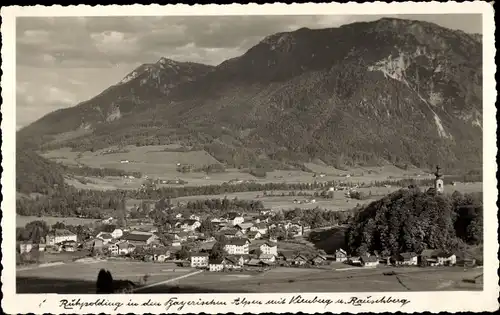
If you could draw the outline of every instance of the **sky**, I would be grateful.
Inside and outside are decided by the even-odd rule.
[[[18,129],[57,109],[74,106],[98,94],[108,87],[118,82],[138,66],[144,63],[153,63],[163,57],[179,61],[189,61],[216,65],[227,59],[241,55],[265,37],[278,32],[291,31],[304,27],[313,29],[335,27],[354,22],[376,20],[383,17],[394,17],[427,21],[449,28],[462,30],[469,33],[482,33],[481,15],[435,15],[340,15],[308,16],[201,16],[183,17],[179,16],[143,17],[18,17],[16,21],[16,89],[17,109],[16,124]]]

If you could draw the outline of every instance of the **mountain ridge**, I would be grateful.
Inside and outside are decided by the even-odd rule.
[[[54,112],[18,132],[26,144],[28,136],[42,136],[30,146],[46,149],[64,145],[83,150],[122,143],[142,145],[176,143],[201,145],[222,162],[235,166],[259,163],[263,160],[304,161],[319,158],[331,164],[345,164],[410,163],[415,165],[446,164],[462,167],[481,164],[482,104],[481,44],[479,36],[451,30],[426,22],[384,18],[374,22],[358,22],[335,28],[313,30],[305,28],[269,35],[242,55],[225,61],[216,66],[177,62],[164,58],[153,64],[144,64],[135,69],[122,80],[94,98],[70,109]],[[52,136],[83,127],[92,128],[92,133],[54,144]],[[56,119],[64,122],[55,129],[49,123]]]

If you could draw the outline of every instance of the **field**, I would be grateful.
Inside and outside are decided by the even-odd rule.
[[[361,188],[357,190],[368,195],[371,191],[372,197],[364,200],[356,200],[345,197],[344,192],[340,191],[334,192],[334,198],[330,199],[315,198],[316,203],[309,203],[295,204],[294,200],[304,201],[311,197],[297,196],[288,196],[288,191],[272,191],[274,195],[283,193],[287,196],[263,196],[263,192],[244,192],[216,195],[180,197],[172,200],[175,202],[183,202],[216,198],[222,198],[226,197],[230,199],[235,198],[242,200],[259,200],[263,202],[264,207],[274,210],[291,209],[298,207],[304,209],[312,209],[318,207],[336,211],[352,209],[358,204],[364,205],[379,199],[384,196],[399,189],[400,187],[393,186],[388,188],[384,187]],[[482,191],[482,183],[457,183],[456,186],[447,185],[444,190],[450,192],[457,190],[463,192],[475,192]]]
[[[260,293],[269,292],[327,292],[416,291],[458,290],[458,289],[481,290],[481,285],[464,283],[463,279],[473,278],[483,272],[479,269],[471,269],[466,271],[462,268],[403,268],[381,267],[373,269],[335,270],[296,268],[276,268],[266,272],[254,274],[237,274],[213,273],[205,272],[179,281],[178,285],[182,294],[184,286],[189,288],[196,287],[201,292],[212,292],[216,290],[220,292],[256,292]],[[397,275],[390,276],[382,274],[390,270],[396,271]],[[150,292],[160,293],[159,288]]]
[[[99,270],[102,268],[110,271],[114,280],[129,280],[139,284],[145,274],[149,275],[146,284],[154,283],[171,279],[187,274],[193,270],[189,268],[180,268],[172,263],[154,263],[112,260],[108,261],[86,262],[78,262],[16,271],[18,293],[95,293],[95,283]]]
[[[95,219],[90,219],[74,217],[54,217],[46,216],[42,217],[30,216],[24,216],[16,215],[16,227],[24,227],[28,223],[33,221],[40,220],[45,221],[50,226],[58,222],[61,222],[70,225],[83,225],[95,222]]]
[[[235,179],[244,180],[252,180],[258,183],[311,183],[315,181],[323,182],[332,180],[356,183],[368,183],[376,181],[406,179],[412,178],[419,179],[429,179],[434,176],[427,170],[412,168],[405,170],[392,165],[377,167],[358,167],[341,170],[320,162],[303,164],[312,172],[293,170],[289,171],[279,170],[268,172],[266,178],[258,178],[237,169],[227,169],[226,172],[207,174],[200,172],[180,173],[176,171],[177,163],[190,164],[196,167],[201,167],[211,164],[218,164],[218,161],[205,151],[173,152],[167,150],[179,148],[175,145],[165,145],[163,146],[146,146],[142,147],[128,146],[122,148],[116,153],[110,153],[105,150],[79,153],[66,148],[40,153],[47,158],[68,165],[84,165],[96,168],[112,168],[127,171],[136,171],[150,177],[165,180],[181,179],[187,181],[187,186],[195,186],[221,184]],[[83,184],[75,179],[67,178],[67,183],[79,188],[94,189],[137,189],[142,183],[144,179],[126,179],[114,177],[97,178],[93,177],[86,177],[88,184]],[[477,183],[467,185],[458,183],[453,189],[465,192],[474,191],[481,191],[482,187],[478,190]],[[271,201],[270,199],[269,204],[273,207],[284,201],[279,200]],[[325,177],[313,177],[314,173],[322,173]],[[333,206],[344,207],[348,205],[341,203]],[[117,150],[119,148],[113,147],[111,149]],[[120,163],[125,160],[129,163]],[[163,185],[167,186],[179,186],[177,185]]]

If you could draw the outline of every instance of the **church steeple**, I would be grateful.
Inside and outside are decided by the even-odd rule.
[[[436,172],[434,173],[435,177],[434,183],[434,187],[437,194],[442,194],[444,191],[444,187],[443,176],[441,172],[439,171],[442,169],[438,166],[436,166]]]

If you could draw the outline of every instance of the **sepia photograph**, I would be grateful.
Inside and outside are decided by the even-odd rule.
[[[485,74],[494,64],[494,46],[485,45],[485,35],[493,39],[494,23],[485,30],[485,5],[479,10],[409,14],[386,10],[333,14],[278,11],[267,14],[224,14],[166,13],[82,14],[74,7],[57,14],[23,14],[13,17],[15,28],[1,31],[12,33],[14,61],[4,73],[12,72],[12,99],[2,104],[2,113],[10,106],[14,122],[8,134],[2,121],[2,137],[11,137],[12,149],[2,147],[2,156],[13,160],[3,165],[2,194],[11,199],[2,223],[2,231],[9,225],[9,248],[2,244],[3,257],[12,257],[12,295],[66,295],[87,296],[96,295],[148,298],[157,294],[190,298],[233,293],[245,304],[244,294],[283,295],[289,303],[317,303],[327,294],[381,293],[382,303],[398,302],[398,294],[455,292],[474,295],[489,292],[494,302],[499,295],[485,289],[486,252],[496,253],[496,184],[495,139],[495,95],[486,101],[485,83],[495,91],[494,77]],[[57,300],[53,307],[69,308],[69,300]],[[227,312],[260,312],[255,307],[235,311],[226,306]],[[487,224],[493,224],[488,237],[484,230]]]

